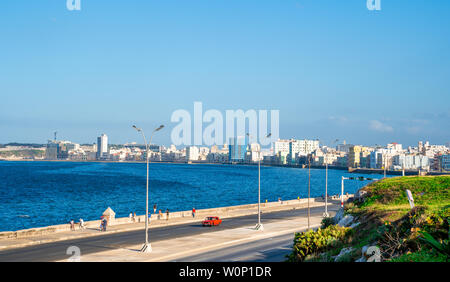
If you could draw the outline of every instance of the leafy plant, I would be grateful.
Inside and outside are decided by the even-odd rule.
[[[347,232],[349,228],[342,227],[335,225],[331,225],[324,229],[319,228],[319,229],[315,231],[311,230],[304,232],[298,233],[295,235],[293,251],[288,257],[288,261],[304,261],[306,257],[315,255],[323,251],[325,251],[339,244],[346,236]]]
[[[446,260],[449,261],[450,259],[450,233],[449,231],[448,238],[449,239],[441,240],[437,240],[429,233],[425,231],[419,231],[419,233],[423,236],[418,239],[424,242],[431,247],[436,251],[441,254],[445,256],[446,256]]]

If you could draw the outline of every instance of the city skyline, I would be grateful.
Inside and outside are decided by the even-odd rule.
[[[84,1],[80,11],[67,11],[64,1],[41,1],[34,3],[11,1],[2,3],[0,22],[4,28],[0,32],[6,43],[0,46],[1,71],[0,143],[18,142],[39,143],[51,138],[56,129],[63,138],[80,143],[92,142],[85,136],[95,136],[101,132],[108,132],[112,143],[124,143],[139,140],[129,125],[138,124],[145,129],[166,124],[166,133],[155,135],[154,143],[170,144],[170,132],[176,124],[170,122],[171,113],[179,109],[191,110],[193,101],[202,101],[206,107],[223,111],[230,109],[276,109],[280,111],[280,136],[325,140],[344,139],[353,144],[384,144],[395,141],[411,146],[419,140],[428,140],[434,144],[444,144],[450,140],[448,125],[450,121],[450,88],[446,79],[450,74],[450,35],[442,26],[449,26],[450,20],[446,15],[450,9],[450,3],[442,1],[435,5],[406,1],[385,2],[381,11],[368,11],[365,1],[326,1],[327,8],[313,1],[248,1],[185,2],[135,1],[104,3]]]

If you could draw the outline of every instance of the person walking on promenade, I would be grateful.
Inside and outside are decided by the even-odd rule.
[[[166,220],[169,220],[169,209],[166,209]]]
[[[196,211],[194,207],[192,210],[192,217],[195,218],[195,215]]]
[[[162,213],[161,209],[159,209],[158,218],[159,221],[162,217]]]
[[[103,218],[103,231],[106,231],[107,225],[107,219],[105,218]]]
[[[132,222],[133,222],[133,214],[134,213],[130,212],[129,217],[129,221]]]
[[[154,214],[156,214],[157,206],[155,203],[153,207]]]
[[[136,222],[136,214],[134,211],[133,218],[133,222]]]
[[[70,222],[70,227],[71,231],[75,231],[74,221],[72,218]]]
[[[81,217],[79,220],[79,224],[80,230],[84,230],[85,228],[84,221]]]

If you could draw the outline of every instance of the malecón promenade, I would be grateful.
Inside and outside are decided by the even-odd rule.
[[[152,215],[149,230],[150,238],[153,248],[153,253],[145,254],[137,252],[144,240],[144,215],[139,215],[133,220],[127,217],[123,218],[111,218],[110,223],[106,232],[99,231],[100,220],[86,222],[86,229],[80,230],[77,225],[75,231],[71,231],[69,224],[44,227],[12,232],[0,232],[0,261],[66,261],[69,257],[66,249],[71,246],[79,246],[81,253],[80,261],[167,261],[187,258],[216,249],[231,248],[235,245],[246,244],[250,242],[270,242],[262,239],[286,236],[284,240],[292,241],[293,233],[307,228],[307,213],[308,199],[293,200],[262,203],[262,220],[265,227],[264,231],[257,231],[253,229],[257,221],[257,204],[223,207],[212,209],[197,209],[195,219],[190,210],[170,213],[168,221],[164,213],[158,220],[158,215]],[[320,198],[313,198],[308,201],[311,210],[310,227],[314,228],[319,226],[324,209],[324,200]],[[205,216],[220,216],[224,220],[220,227],[202,228],[200,222]],[[339,200],[330,198],[328,211],[332,214],[339,208]],[[264,247],[258,244],[258,250]]]

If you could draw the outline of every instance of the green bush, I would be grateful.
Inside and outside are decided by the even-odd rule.
[[[330,249],[341,243],[346,236],[347,232],[349,228],[337,226],[338,225],[331,225],[324,229],[319,228],[317,231],[310,230],[306,232],[296,233],[295,237],[294,242],[293,252],[288,256],[288,261],[295,262],[300,261],[304,261],[307,256],[313,256]]]
[[[324,217],[321,222],[321,228],[324,229],[330,226],[335,224],[334,219],[333,217]]]
[[[450,261],[450,231],[448,228],[447,230],[447,238],[445,239],[441,239],[433,237],[429,232],[423,231],[419,231],[420,235],[422,236],[418,239],[420,240],[428,245],[435,251],[441,255],[445,257],[446,261]],[[450,219],[447,219],[447,223],[450,223]]]

